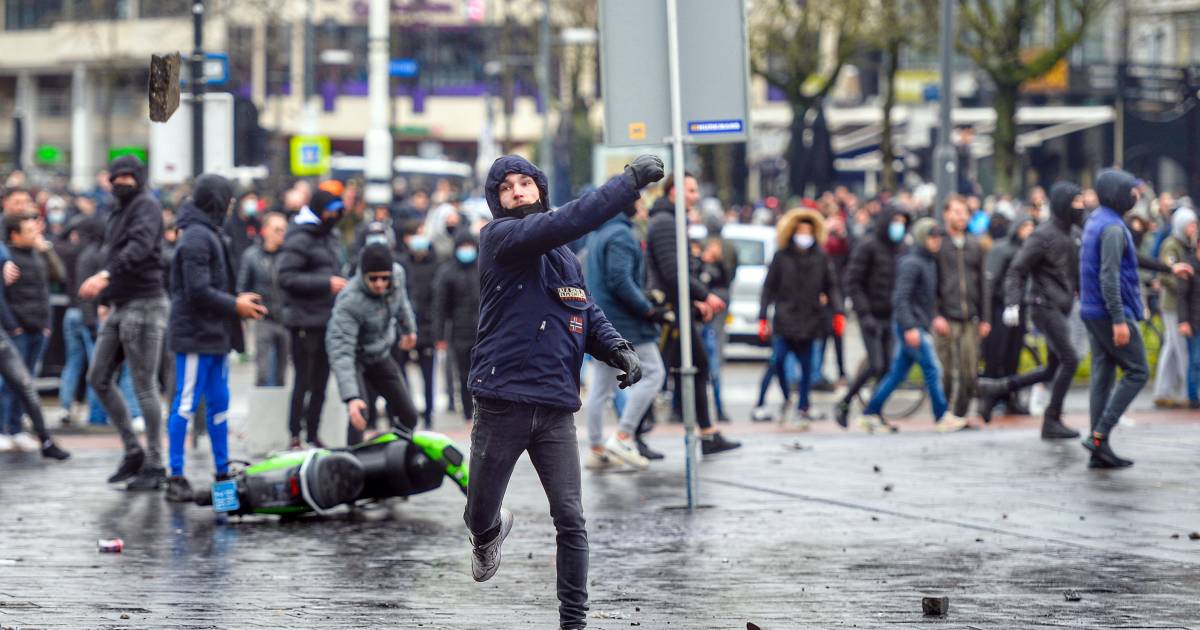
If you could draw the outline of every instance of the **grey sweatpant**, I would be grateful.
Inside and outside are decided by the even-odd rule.
[[[657,346],[653,341],[634,346],[639,358],[643,375],[642,379],[629,388],[626,403],[619,422],[619,431],[635,435],[640,422],[646,411],[653,403],[665,380],[665,372],[662,359]],[[603,422],[607,407],[612,401],[618,386],[616,378],[620,371],[598,360],[592,360],[590,368],[586,415],[589,439],[591,446],[603,445]]]

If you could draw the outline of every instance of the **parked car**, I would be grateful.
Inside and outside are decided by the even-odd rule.
[[[761,294],[768,266],[776,250],[776,232],[774,228],[760,225],[726,224],[722,229],[721,235],[726,244],[735,248],[738,256],[738,267],[732,286],[731,299],[727,313],[726,328],[729,342],[762,346],[766,346],[758,339],[758,317]]]

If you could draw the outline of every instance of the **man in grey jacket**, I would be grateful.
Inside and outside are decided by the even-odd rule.
[[[417,413],[403,380],[400,368],[390,350],[398,343],[402,351],[410,351],[416,344],[415,318],[407,295],[405,274],[402,267],[394,261],[391,251],[386,245],[373,244],[366,247],[361,254],[358,272],[337,297],[325,338],[326,348],[342,399],[346,403],[351,426],[348,430],[348,442],[353,444],[362,440],[366,422],[367,403],[358,380],[359,373],[371,389],[384,397],[391,420],[412,431],[417,422]]]
[[[247,249],[242,257],[238,274],[237,287],[239,293],[254,293],[262,296],[262,304],[268,308],[267,316],[253,324],[257,386],[283,387],[290,346],[290,334],[280,319],[282,294],[278,285],[277,270],[279,254],[287,230],[287,220],[281,213],[270,212],[263,219],[261,229],[261,242]]]

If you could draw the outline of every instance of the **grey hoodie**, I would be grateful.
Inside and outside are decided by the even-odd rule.
[[[357,375],[359,363],[372,364],[387,358],[401,335],[416,334],[415,319],[407,294],[405,272],[399,264],[393,264],[392,289],[383,295],[375,295],[369,289],[361,272],[350,279],[345,289],[338,294],[327,328],[325,343],[331,366],[343,401],[362,397],[359,387]]]

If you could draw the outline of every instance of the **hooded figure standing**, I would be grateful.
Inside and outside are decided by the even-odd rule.
[[[1059,181],[1050,189],[1051,219],[1037,227],[1021,246],[1003,276],[1002,309],[1000,317],[1006,329],[1021,329],[1021,308],[1026,302],[1026,286],[1029,285],[1027,305],[1033,324],[1045,337],[1048,349],[1047,364],[1030,372],[1003,378],[984,378],[979,381],[979,412],[985,421],[990,421],[994,404],[1025,387],[1040,383],[1052,383],[1050,400],[1045,409],[1041,435],[1043,439],[1066,439],[1078,437],[1079,433],[1062,423],[1063,403],[1080,361],[1071,341],[1068,319],[1072,310],[1078,285],[1078,247],[1074,231],[1083,221],[1085,213],[1081,188],[1072,183]]]
[[[303,423],[309,445],[322,447],[318,434],[330,366],[325,344],[327,324],[330,319],[335,297],[348,283],[343,275],[338,241],[333,229],[342,217],[344,206],[342,200],[325,190],[316,190],[308,204],[301,209],[286,235],[277,267],[278,284],[282,292],[283,323],[289,329],[294,371],[294,382],[289,414],[290,448],[300,448],[300,434]]]
[[[257,293],[235,295],[236,281],[234,260],[228,239],[221,229],[234,199],[232,185],[222,176],[207,173],[197,178],[192,197],[183,204],[177,223],[180,233],[171,272],[170,346],[175,356],[175,388],[168,427],[170,470],[167,486],[167,501],[189,502],[193,499],[190,484],[184,476],[184,449],[189,426],[201,397],[205,400],[206,424],[212,447],[216,477],[219,481],[228,475],[228,435],[227,412],[229,404],[229,353],[245,351],[241,319],[260,319],[268,312]]]
[[[472,570],[475,581],[488,581],[498,569],[501,545],[511,530],[514,515],[500,507],[514,467],[522,452],[527,451],[546,492],[557,533],[557,583],[561,629],[586,628],[588,545],[581,501],[580,467],[573,413],[580,408],[579,381],[584,352],[622,371],[617,377],[622,389],[641,380],[640,362],[634,346],[618,334],[588,293],[579,261],[566,245],[588,234],[633,204],[641,188],[664,177],[662,162],[656,157],[643,155],[600,188],[551,212],[547,205],[547,181],[543,172],[521,157],[503,156],[492,165],[485,184],[485,195],[495,220],[483,227],[480,236],[480,318],[469,383],[476,402],[470,460],[471,480],[464,518],[473,543]]]
[[[1092,357],[1090,398],[1091,432],[1082,444],[1091,454],[1089,468],[1119,468],[1132,466],[1133,462],[1116,455],[1109,443],[1110,435],[1121,417],[1148,379],[1149,370],[1144,346],[1137,325],[1144,317],[1145,309],[1140,290],[1138,267],[1157,263],[1140,261],[1132,233],[1121,218],[1139,201],[1138,182],[1132,175],[1122,170],[1108,169],[1098,175],[1095,188],[1100,205],[1089,217],[1084,228],[1080,261],[1081,316],[1088,331]],[[1191,276],[1192,267],[1184,263],[1177,263],[1170,271],[1181,277]],[[1124,371],[1123,379],[1116,383],[1115,375],[1117,366]],[[1157,271],[1166,266],[1160,263],[1152,268]]]

